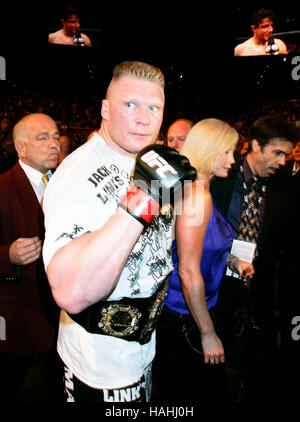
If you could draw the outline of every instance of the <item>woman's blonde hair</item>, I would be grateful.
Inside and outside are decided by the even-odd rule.
[[[239,138],[239,135],[237,131],[227,123],[221,120],[213,118],[207,118],[209,119],[204,119],[195,124],[189,132],[180,153],[186,156],[190,161],[191,165],[195,167],[199,173],[206,174],[210,172],[215,162],[222,154],[231,149],[235,149]]]

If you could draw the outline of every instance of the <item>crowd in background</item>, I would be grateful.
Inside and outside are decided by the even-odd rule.
[[[72,140],[72,149],[74,150],[87,141],[91,133],[100,127],[101,119],[101,104],[102,96],[101,87],[84,90],[76,90],[66,93],[65,89],[51,91],[51,86],[44,90],[36,89],[27,89],[16,83],[10,82],[2,92],[3,100],[0,105],[0,173],[4,172],[18,160],[12,139],[12,131],[15,124],[24,116],[34,113],[43,113],[51,117],[56,123],[60,130],[61,138],[66,137]],[[295,126],[300,128],[300,100],[286,96],[285,98],[279,97],[250,95],[245,92],[240,95],[217,96],[213,95],[201,95],[197,92],[192,93],[179,86],[177,90],[167,86],[166,93],[166,104],[163,124],[157,140],[166,144],[168,126],[180,117],[192,120],[194,122],[212,117],[223,120],[233,126],[239,135],[238,151],[243,151],[249,127],[259,117],[265,115],[276,115]],[[293,366],[288,368],[284,367],[285,372],[294,370]],[[280,342],[280,330],[275,329],[278,334],[278,345]]]
[[[0,105],[0,124],[1,155],[5,154],[6,158],[14,160],[14,149],[11,136],[13,125],[22,117],[30,113],[39,112],[47,114],[57,122],[61,134],[71,138],[74,149],[84,143],[92,131],[99,128],[101,119],[101,96],[97,90],[83,91],[78,91],[66,96],[63,92],[38,91],[20,87],[15,83],[11,83],[6,90],[5,99]],[[159,141],[166,142],[167,127],[177,118],[181,117],[196,121],[205,118],[213,117],[220,118],[236,128],[240,136],[238,147],[239,151],[242,150],[246,135],[250,124],[261,115],[278,114],[289,122],[300,127],[300,99],[286,99],[263,98],[246,94],[240,97],[236,96],[217,98],[186,95],[186,91],[181,89],[172,91],[166,93],[166,104],[164,121],[162,127]]]

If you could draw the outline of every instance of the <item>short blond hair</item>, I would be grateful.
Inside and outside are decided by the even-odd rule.
[[[215,162],[222,154],[231,149],[235,149],[239,138],[239,135],[237,131],[227,123],[221,120],[213,118],[207,118],[209,119],[204,119],[195,124],[189,132],[182,149],[181,150],[181,154],[186,156],[190,161],[191,165],[195,167],[199,173],[205,174],[209,173]]]
[[[138,61],[124,61],[115,66],[113,71],[113,75],[112,80],[116,80],[122,77],[127,76],[131,76],[140,79],[147,80],[158,84],[163,90],[165,86],[165,81],[164,76],[162,72],[159,68],[147,63]]]

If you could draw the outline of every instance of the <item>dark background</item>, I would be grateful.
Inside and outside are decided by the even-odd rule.
[[[128,1],[103,4],[101,0],[73,2],[81,11],[81,29],[92,38],[93,48],[77,48],[70,46],[48,45],[48,33],[61,28],[59,17],[64,0],[33,3],[31,0],[18,3],[7,0],[0,8],[0,54],[6,61],[6,81],[0,81],[0,120],[7,116],[13,125],[25,114],[39,111],[48,114],[58,122],[62,133],[70,136],[76,147],[86,141],[88,135],[99,126],[101,120],[100,107],[115,64],[123,60],[142,60],[159,66],[166,76],[166,104],[161,136],[165,136],[169,124],[179,117],[186,117],[197,121],[203,118],[212,117],[224,119],[237,128],[242,142],[250,125],[258,117],[273,113],[300,127],[300,80],[293,80],[292,72],[295,67],[291,61],[298,57],[300,78],[300,35],[294,32],[300,30],[299,17],[296,10],[297,2],[283,1],[280,5],[239,1],[238,5],[210,1],[204,2],[191,1],[169,2],[161,0],[156,2]],[[251,13],[260,6],[270,7],[275,12],[274,33],[286,33],[278,36],[289,45],[290,53],[284,56],[233,57],[233,49],[236,44],[252,35],[249,20]],[[300,353],[293,343],[294,354],[288,354],[287,359],[294,374],[293,362],[297,362]],[[298,386],[300,379],[293,375]]]
[[[105,4],[88,0],[68,2],[51,0],[47,2],[14,4],[7,4],[1,14],[1,29],[0,54],[6,59],[7,81],[0,81],[2,90],[6,84],[9,89],[18,88],[18,96],[22,89],[37,91],[45,95],[58,96],[61,101],[70,99],[70,95],[76,95],[88,102],[90,96],[97,96],[101,100],[115,64],[125,59],[142,60],[159,66],[166,76],[166,103],[165,126],[176,114],[186,115],[197,120],[203,117],[212,116],[231,119],[231,114],[246,113],[250,110],[258,114],[264,111],[261,101],[294,101],[298,102],[300,82],[292,79],[292,58],[300,54],[300,35],[294,33],[300,26],[295,3],[286,1],[279,5],[253,2],[249,5],[214,2],[192,2],[188,0],[179,2],[128,2]],[[275,12],[274,33],[288,33],[279,36],[292,48],[288,56],[232,57],[235,44],[252,35],[249,20],[251,13],[260,6],[269,7]],[[47,41],[48,33],[61,28],[60,13],[64,4],[72,4],[81,10],[81,29],[92,38],[93,48],[77,48],[71,46],[49,45]]]

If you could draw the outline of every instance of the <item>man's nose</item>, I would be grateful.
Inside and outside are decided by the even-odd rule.
[[[284,166],[286,163],[286,156],[281,156],[283,157],[279,157],[278,160],[278,164],[282,166]]]
[[[144,125],[148,125],[150,121],[149,111],[145,108],[141,107],[138,111],[136,117],[136,123],[139,123]]]
[[[175,139],[173,144],[173,148],[177,151],[179,152],[179,141],[176,139]]]
[[[49,148],[52,148],[60,150],[60,144],[58,139],[54,137],[50,137],[49,140],[49,145],[48,143]]]

